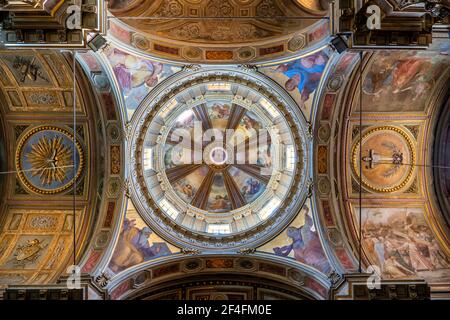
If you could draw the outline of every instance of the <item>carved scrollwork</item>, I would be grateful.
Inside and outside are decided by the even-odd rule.
[[[105,273],[103,273],[101,274],[95,278],[95,283],[101,287],[103,288],[106,287],[109,282],[110,279],[109,278]]]
[[[244,248],[237,251],[240,254],[247,255],[252,254],[256,252],[256,249],[254,248]]]
[[[192,248],[182,248],[181,251],[182,254],[187,255],[198,255],[202,252],[198,249]]]

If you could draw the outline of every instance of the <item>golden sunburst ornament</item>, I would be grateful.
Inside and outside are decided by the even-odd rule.
[[[63,144],[63,137],[48,138],[44,136],[39,139],[37,144],[31,146],[32,150],[27,156],[33,170],[31,172],[32,176],[39,176],[41,183],[45,185],[49,185],[56,181],[62,183],[66,178],[66,174],[69,168],[73,168],[73,163],[72,152],[68,147]]]
[[[69,131],[60,127],[50,126],[41,126],[31,129],[22,136],[18,143],[16,151],[16,165],[18,177],[25,187],[33,192],[41,194],[55,194],[66,190],[72,186],[75,180],[81,176],[84,166],[84,157],[83,150],[78,140],[75,142],[75,148],[72,148],[73,144],[73,134]],[[76,160],[76,167],[74,167],[74,157]]]

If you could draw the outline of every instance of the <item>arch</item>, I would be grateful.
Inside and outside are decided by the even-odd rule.
[[[122,6],[115,6],[115,2],[111,2],[109,9],[112,16],[109,20],[108,38],[141,52],[156,57],[192,63],[224,64],[245,63],[257,61],[271,61],[275,58],[292,57],[318,43],[329,35],[329,20],[328,9],[319,1],[278,1],[258,0],[245,2],[232,0],[221,1],[203,1],[196,3],[183,0],[174,1],[131,1]],[[218,18],[213,24],[211,17]],[[162,17],[158,21],[152,17]]]
[[[434,135],[435,139],[433,149],[434,150],[432,159],[434,184],[436,196],[439,208],[446,222],[448,228],[450,228],[450,168],[450,109],[450,91],[447,91],[440,111],[437,110],[437,115]]]
[[[432,284],[443,280],[438,274],[448,274],[448,242],[446,234],[448,230],[435,208],[431,174],[431,149],[423,146],[433,139],[430,117],[437,105],[442,105],[447,93],[448,68],[445,63],[445,56],[435,60],[432,52],[424,54],[407,54],[403,52],[377,52],[363,55],[362,66],[357,54],[351,52],[342,55],[332,70],[319,107],[315,133],[318,143],[315,149],[316,174],[320,215],[335,253],[344,268],[351,271],[358,267],[357,259],[361,258],[361,270],[372,264],[379,267],[384,278],[399,279],[410,277],[424,278]],[[363,135],[363,145],[372,141],[374,135],[382,134],[385,142],[390,141],[399,147],[404,146],[400,168],[413,167],[413,176],[408,175],[401,187],[394,190],[389,189],[388,179],[385,188],[371,189],[366,182],[362,187],[362,249],[360,258],[359,223],[359,186],[357,174],[353,169],[351,153],[358,144],[359,131]],[[430,257],[437,257],[429,268],[419,267],[413,263],[409,267],[411,271],[394,269],[385,259],[392,259],[391,252],[376,256],[373,246],[379,240],[385,247],[393,243],[391,229],[400,228],[403,224],[406,239],[424,236],[430,244]],[[406,63],[416,63],[416,74],[422,75],[441,66],[446,69],[427,79],[431,83],[415,82],[420,77],[399,79],[402,68]],[[370,76],[382,71],[393,76],[392,88],[376,87],[377,95],[371,94]],[[434,89],[417,96],[408,96],[408,104],[400,95],[405,86],[430,86]],[[362,92],[363,119],[361,128],[359,124],[359,110],[360,88]],[[370,174],[368,167],[363,167],[363,173],[369,173],[361,179],[374,179],[373,183],[382,183]],[[405,160],[409,153],[416,153],[416,161]],[[363,147],[363,156],[371,148],[379,147]],[[382,105],[383,96],[390,100]],[[362,85],[359,72],[360,67],[362,71]],[[388,61],[401,61],[393,64]],[[393,181],[398,184],[404,180]],[[387,127],[385,121],[391,121]],[[414,246],[409,252],[413,254]]]
[[[110,300],[120,299],[137,298],[146,291],[158,290],[183,279],[190,281],[192,276],[202,281],[219,280],[215,276],[220,274],[223,280],[233,277],[255,277],[277,282],[304,297],[316,299],[327,299],[331,284],[328,278],[313,268],[288,259],[262,253],[250,255],[203,254],[198,256],[178,255],[143,263],[126,270],[107,281],[105,288],[108,292]]]
[[[109,150],[103,149],[107,129],[105,112],[94,94],[92,85],[77,61],[73,70],[73,57],[70,53],[51,50],[22,50],[20,57],[11,51],[3,52],[0,64],[2,79],[0,87],[1,108],[0,113],[2,150],[1,158],[6,157],[7,161],[1,161],[1,171],[12,171],[5,177],[0,177],[2,194],[1,208],[3,212],[0,221],[0,246],[2,253],[0,260],[1,267],[0,278],[4,284],[44,284],[54,282],[65,273],[68,266],[82,261],[94,239],[94,229],[100,218],[106,215],[107,207],[100,201],[106,196],[105,179],[109,177],[105,172],[109,158],[105,158],[105,154],[109,154]],[[45,147],[46,141],[52,141],[56,139],[52,147],[60,143],[61,147],[55,152],[66,152],[66,161],[71,163],[73,153],[78,157],[78,164],[83,163],[79,176],[76,180],[77,189],[71,185],[61,188],[48,187],[31,174],[18,178],[14,171],[21,169],[14,164],[27,163],[31,148],[37,143]],[[21,63],[33,65],[38,71],[38,77],[21,78],[16,65]],[[73,128],[73,71],[76,75],[76,101],[77,127]],[[37,253],[29,259],[19,260],[17,255],[23,247],[30,247]],[[77,205],[75,209],[76,229],[73,225],[73,200],[75,196]],[[77,149],[71,149],[74,135],[77,141]],[[74,240],[76,244],[75,259],[74,256]],[[29,172],[35,170],[32,163]],[[77,234],[73,240],[73,229]],[[6,149],[2,145],[7,140]],[[60,183],[52,182],[52,186]]]

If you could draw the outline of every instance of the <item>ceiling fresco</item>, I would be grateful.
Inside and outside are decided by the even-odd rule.
[[[269,0],[245,1],[231,0],[227,1],[205,0],[196,2],[172,0],[153,1],[109,2],[110,11],[108,33],[116,40],[140,51],[171,60],[210,63],[239,61],[244,62],[259,60],[267,60],[279,57],[292,55],[298,51],[313,46],[328,35],[327,9],[322,7],[322,1],[279,1]]]
[[[6,105],[10,112],[27,112],[32,111],[69,113],[73,111],[73,88],[70,67],[64,60],[63,56],[50,50],[44,51],[37,51],[25,50],[20,54],[3,51],[0,56],[2,90],[8,103]],[[85,112],[78,100],[77,107],[77,112]]]
[[[74,131],[72,116],[74,111],[73,94],[73,72],[71,67],[72,57],[51,50],[2,52],[0,60],[1,84],[1,115],[6,137],[6,155],[5,172],[11,172],[4,177],[5,191],[2,196],[0,244],[0,273],[1,283],[29,284],[48,283],[56,280],[72,257],[74,249],[72,245],[74,222],[77,226],[76,237],[78,244],[76,255],[79,257],[84,253],[86,233],[92,222],[91,217],[86,213],[94,208],[90,192],[97,184],[92,175],[98,170],[93,164],[97,156],[90,153],[90,143],[96,139],[96,135],[91,131],[95,114],[93,101],[89,97],[89,91],[85,91],[84,99],[77,100],[75,110],[80,118]],[[78,96],[83,89],[83,75],[77,70],[78,83],[75,87]],[[81,204],[74,210],[71,204],[74,195]],[[74,134],[77,142],[73,144]]]
[[[272,158],[270,152],[258,152],[258,146],[251,146],[235,153],[232,143],[233,139],[246,140],[257,134],[257,130],[263,129],[263,121],[254,113],[241,107],[230,99],[226,105],[216,102],[215,91],[207,91],[203,94],[208,102],[182,112],[175,120],[172,131],[181,130],[194,134],[196,122],[210,129],[223,131],[234,128],[234,132],[230,140],[206,142],[199,148],[203,155],[203,166],[199,166],[190,159],[191,153],[197,151],[181,144],[169,145],[174,139],[168,137],[164,156],[164,165],[169,182],[179,196],[185,201],[193,206],[211,213],[219,213],[234,210],[250,204],[264,192],[272,174]],[[251,151],[259,154],[252,167],[246,166],[245,159],[249,159]],[[273,154],[275,151],[270,144],[265,144],[265,148]],[[220,95],[232,97],[233,91],[225,92],[221,91]],[[197,196],[204,193],[205,201],[200,201]],[[232,156],[243,160],[241,164],[235,162]],[[264,170],[263,175],[251,169]],[[246,141],[237,141],[235,147],[239,149],[239,144]],[[175,173],[182,169],[187,175]]]
[[[80,176],[83,171],[84,163],[84,153],[79,142],[74,149],[73,142],[73,135],[69,132],[63,129],[56,127],[44,127],[35,128],[22,137],[18,144],[16,157],[17,161],[16,166],[19,171],[18,175],[21,181],[26,187],[34,192],[44,194],[58,193],[70,187]]]
[[[301,6],[287,6],[281,2],[272,0],[254,1],[250,4],[245,1],[219,1],[215,0],[209,1],[201,1],[196,5],[186,1],[169,1],[165,0],[140,3],[138,7],[134,7],[137,3],[132,3],[128,7],[116,8],[113,3],[109,8],[115,16],[130,26],[142,32],[167,40],[210,44],[215,43],[237,43],[246,44],[285,35],[308,26],[311,22],[301,20],[293,21],[286,18],[300,12]],[[310,3],[302,3],[309,9],[315,10],[319,16],[324,13],[319,1],[310,1]],[[215,20],[207,19],[201,19],[201,17],[219,17],[224,18],[237,16],[245,18],[237,22],[230,19]],[[195,19],[172,19],[186,15]],[[148,19],[133,19],[133,17],[148,18]],[[265,16],[274,18],[270,19],[264,19]],[[290,13],[287,8],[292,9]],[[156,19],[149,19],[154,16]],[[168,20],[163,18],[173,18]]]
[[[113,46],[111,46],[103,52],[113,71],[125,103],[128,119],[131,119],[132,115],[139,105],[151,90],[167,77],[180,70],[182,68],[146,59],[130,54]]]
[[[175,74],[171,82],[172,94],[155,93],[159,97],[151,99],[152,93],[139,107],[131,125],[133,132],[131,170],[139,173],[132,178],[132,198],[138,205],[137,210],[160,232],[166,233],[156,221],[169,219],[176,224],[167,236],[175,242],[182,240],[178,246],[218,248],[243,245],[248,241],[237,240],[247,236],[246,231],[253,233],[255,225],[270,231],[273,227],[273,219],[287,219],[281,208],[288,206],[298,206],[305,195],[306,173],[307,161],[305,157],[307,153],[304,118],[300,110],[292,110],[287,120],[281,116],[291,107],[280,104],[276,99],[287,99],[286,104],[293,103],[289,95],[277,98],[272,95],[273,89],[270,85],[255,85],[259,74],[250,75],[234,68],[235,78],[230,77],[227,70],[201,68],[190,78],[183,77],[183,72],[193,74],[191,69]],[[262,237],[264,233],[260,232],[252,236],[256,239]],[[298,199],[293,200],[293,192],[298,192]],[[298,131],[292,131],[291,126],[298,126]],[[203,241],[187,239],[202,237]],[[293,141],[301,141],[296,147]],[[181,229],[184,236],[179,236]]]
[[[438,242],[426,222],[423,209],[410,207],[402,208],[375,208],[365,207],[362,212],[363,237],[369,259],[379,266],[384,276],[393,279],[418,277],[437,282],[447,282],[450,276],[450,260],[442,250]]]
[[[70,208],[63,210],[54,210],[19,208],[11,208],[8,212],[8,217],[5,222],[5,226],[2,231],[0,251],[2,255],[0,262],[0,278],[2,284],[48,283],[65,270],[61,270],[64,262],[70,259],[72,254],[73,212]],[[81,219],[85,214],[84,210],[78,210],[76,223],[80,225]]]
[[[401,189],[406,185],[408,185],[414,173],[414,166],[401,166],[404,162],[410,164],[416,163],[416,154],[413,139],[407,132],[396,127],[384,126],[379,126],[366,131],[362,137],[362,151],[359,140],[356,140],[351,152],[352,162],[352,168],[355,180],[359,181],[359,168],[362,167],[362,177],[361,181],[365,187],[373,191],[380,192],[394,192]]]
[[[433,135],[432,131],[434,118],[430,116],[444,104],[448,89],[446,85],[450,75],[447,43],[437,41],[430,50],[421,52],[397,51],[366,53],[362,61],[362,89],[359,70],[360,55],[348,53],[341,56],[333,66],[319,106],[316,134],[319,143],[314,154],[317,160],[316,173],[319,177],[320,213],[330,241],[340,243],[346,238],[354,238],[353,251],[358,259],[359,226],[361,222],[362,238],[362,264],[375,266],[384,279],[409,279],[424,278],[432,285],[448,281],[449,253],[448,229],[443,224],[444,219],[434,199],[433,188],[429,187],[431,174],[429,166],[431,159],[426,146]],[[342,75],[345,69],[352,78],[342,90]],[[348,226],[348,232],[338,227],[341,223]],[[334,253],[339,259],[338,246],[334,245]],[[340,204],[345,208],[345,215],[338,215],[341,210]],[[363,114],[360,122],[359,111],[362,106]],[[349,269],[341,260],[342,266]],[[352,65],[357,65],[352,69],[348,69]]]
[[[128,201],[127,208],[117,244],[115,250],[108,267],[112,274],[117,273],[140,263],[180,252],[180,249],[173,246],[163,240],[148,227],[139,215],[131,202],[132,201]]]
[[[325,72],[329,57],[332,53],[331,49],[328,46],[315,53],[307,55],[289,62],[274,66],[261,68],[261,72],[262,72],[276,81],[293,97],[307,118],[311,116],[312,109],[315,93],[318,87],[323,74]]]
[[[74,265],[80,273],[87,297],[94,299],[328,299],[352,296],[352,281],[365,282],[372,272],[385,283],[414,286],[423,280],[434,295],[450,294],[450,237],[448,205],[448,116],[450,84],[450,46],[447,38],[430,34],[431,47],[418,49],[339,50],[329,31],[336,31],[322,0],[112,0],[105,3],[102,30],[98,47],[90,34],[90,50],[0,48],[0,300],[9,288],[64,286]],[[84,14],[94,14],[100,6],[83,4]],[[85,35],[87,28],[83,28],[74,33]]]
[[[294,220],[279,236],[263,246],[258,248],[259,251],[273,253],[279,256],[293,258],[300,263],[305,264],[314,268],[325,274],[329,274],[331,270],[330,264],[323,249],[319,235],[313,221],[314,217],[309,207],[310,203],[307,203]]]
[[[184,296],[179,290],[179,285],[190,281],[191,277],[199,276],[210,277],[209,284],[214,286],[219,292],[211,292],[211,289],[204,290],[204,286],[191,290],[195,293],[206,295],[210,292],[216,297],[220,292],[225,295],[230,293],[224,284],[234,285],[234,292],[242,290],[242,282],[251,287],[253,277],[257,277],[259,283],[266,283],[265,288],[271,290],[264,292],[259,289],[255,290],[259,297],[265,294],[274,299],[285,299],[289,297],[283,289],[280,296],[280,288],[286,288],[286,285],[293,286],[295,292],[306,300],[323,299],[328,296],[327,280],[322,277],[317,277],[308,271],[296,268],[292,265],[265,257],[240,257],[219,255],[215,254],[188,258],[180,256],[172,259],[170,263],[154,263],[145,269],[137,268],[124,277],[119,281],[112,279],[107,286],[110,290],[112,299],[135,299],[144,294],[148,289],[165,287],[155,291],[156,299],[180,298]],[[275,287],[268,286],[267,279],[273,282],[279,290],[271,291]],[[238,282],[230,282],[231,279],[239,279],[241,284],[237,286]],[[191,292],[190,287],[184,292]],[[244,292],[249,292],[247,288]]]
[[[432,96],[433,90],[441,79],[440,78],[446,74],[450,64],[448,57],[450,53],[450,45],[446,42],[441,42],[433,45],[431,49],[426,51],[393,51],[377,53],[377,57],[372,60],[367,72],[363,85],[363,110],[366,111],[376,110],[378,112],[417,112],[424,111],[429,105],[429,100]]]

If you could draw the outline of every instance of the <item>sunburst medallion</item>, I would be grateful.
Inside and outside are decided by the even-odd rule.
[[[43,194],[55,194],[66,190],[73,185],[75,179],[79,178],[82,172],[84,165],[84,158],[82,148],[78,140],[74,145],[72,133],[65,129],[51,126],[40,126],[30,130],[19,140],[16,153],[16,164],[19,180],[30,190],[36,193]]]
[[[63,137],[48,138],[44,136],[38,140],[37,144],[31,146],[32,150],[27,154],[28,160],[32,166],[33,170],[31,172],[32,176],[39,176],[41,183],[45,185],[50,185],[55,181],[61,183],[66,179],[66,175],[69,168],[73,168],[73,159],[72,152],[63,142]]]

